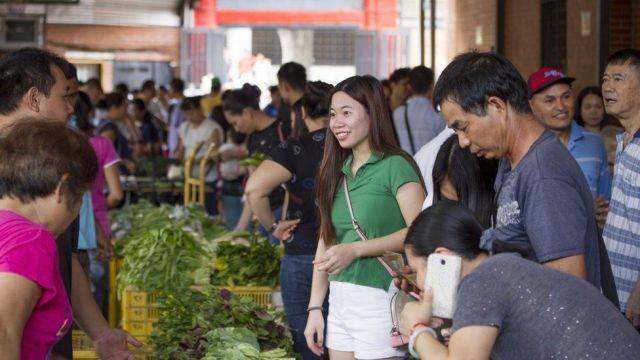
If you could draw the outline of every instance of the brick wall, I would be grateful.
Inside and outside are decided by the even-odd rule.
[[[581,1],[569,0],[567,4],[567,74],[576,78],[573,87],[575,95],[585,86],[598,85],[600,76],[598,68],[599,55],[598,50],[599,27],[597,15],[599,11],[598,6],[596,1]],[[588,30],[588,33],[583,33],[583,30]],[[583,25],[588,28],[583,29]]]
[[[638,19],[634,21],[633,8],[638,8],[638,1],[620,0],[611,0],[609,3],[609,53],[632,46],[633,35],[633,23],[638,23]],[[635,3],[635,6],[631,3]]]
[[[455,45],[450,49],[452,57],[459,53],[468,51],[472,49],[477,49],[483,51],[490,51],[495,49],[497,41],[496,37],[497,13],[496,8],[497,4],[497,0],[455,0],[450,3],[450,14],[455,14],[451,19],[451,43]]]
[[[632,42],[632,46],[637,49],[640,49],[640,0],[633,0],[632,19],[633,25],[632,32],[633,37]]]
[[[113,53],[115,60],[147,61],[167,61],[179,63],[180,59],[180,29],[176,27],[135,27],[113,26],[48,24],[46,28],[47,44],[48,48],[63,55],[69,51],[100,52]]]
[[[540,67],[541,57],[541,7],[540,0],[532,0],[530,1],[504,1],[505,6],[504,13],[504,55],[511,60],[525,78]]]

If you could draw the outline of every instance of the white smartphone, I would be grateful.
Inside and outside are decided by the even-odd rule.
[[[432,315],[438,317],[446,319],[452,319],[456,304],[457,288],[459,284],[462,263],[460,256],[439,254],[432,254],[428,257],[427,272],[425,282],[425,288],[431,287],[433,292],[433,296]]]

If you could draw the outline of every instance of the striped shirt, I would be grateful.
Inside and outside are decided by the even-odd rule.
[[[611,196],[611,176],[608,168],[607,153],[602,138],[598,135],[587,130],[573,121],[571,127],[571,133],[567,147],[569,151],[579,165],[586,178],[588,184],[594,199],[601,195],[608,201]]]
[[[613,183],[613,189],[606,223],[603,234],[604,240],[608,250],[620,302],[621,310],[625,312],[627,301],[639,278],[640,272],[640,130],[624,149],[623,146],[624,133],[617,136],[617,147]]]

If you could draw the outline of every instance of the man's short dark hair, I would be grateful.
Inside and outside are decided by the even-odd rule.
[[[0,114],[7,115],[12,113],[17,110],[22,99],[29,90],[34,87],[48,98],[55,81],[51,70],[51,66],[56,66],[64,73],[66,78],[69,71],[69,63],[64,59],[53,53],[41,49],[31,48],[25,48],[6,54],[0,58]]]
[[[633,67],[640,76],[640,50],[636,49],[629,48],[620,50],[610,55],[607,61],[607,65],[623,65],[628,63],[630,67]]]
[[[104,92],[100,80],[97,78],[90,78],[85,83],[84,82],[85,86],[94,87],[100,90],[100,92]]]
[[[170,83],[170,88],[175,91],[181,93],[183,93],[185,88],[185,81],[179,78],[173,78]]]
[[[77,74],[77,68],[74,64],[67,62],[66,71],[64,71],[65,73],[65,77],[69,80],[75,79],[77,80],[78,79]]]
[[[180,106],[180,110],[185,111],[193,110],[197,109],[201,109],[201,97],[199,96],[194,96],[196,97],[191,97],[185,98],[182,102]]]
[[[151,79],[148,79],[143,82],[141,89],[142,91],[149,90],[155,90],[156,86],[155,81]]]
[[[434,77],[434,73],[431,69],[421,65],[415,67],[410,71],[409,76],[409,84],[414,93],[423,94],[429,91],[433,85]]]
[[[295,62],[289,62],[282,65],[279,70],[277,74],[278,81],[286,83],[294,89],[300,91],[305,91],[307,79],[305,67],[300,64]]]
[[[124,94],[128,94],[129,92],[129,88],[127,84],[122,82],[120,83],[119,83],[115,86],[115,90],[113,91],[117,91],[120,92]]]
[[[409,72],[410,74],[411,69],[407,67],[403,67],[405,68],[399,68],[395,70],[390,74],[389,79],[390,83],[394,83],[400,81],[409,77]]]
[[[274,95],[272,94],[279,92],[279,89],[277,85],[272,85],[274,86],[269,86],[268,91],[269,89],[270,94]]]
[[[468,52],[457,56],[444,70],[440,76],[435,86],[433,100],[435,105],[439,106],[445,101],[451,101],[457,103],[465,112],[474,114],[478,116],[485,116],[488,97],[494,96],[501,99],[519,113],[531,114],[532,111],[529,104],[527,84],[513,64],[503,56],[493,53]]]

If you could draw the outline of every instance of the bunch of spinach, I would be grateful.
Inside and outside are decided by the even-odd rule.
[[[264,238],[248,246],[238,244],[228,241],[221,241],[217,243],[216,257],[212,264],[213,270],[211,283],[214,285],[225,286],[268,286],[273,288],[277,286],[279,282],[279,275],[280,263],[283,253],[283,248],[274,246],[270,244]]]
[[[284,323],[284,317],[281,311],[266,308],[255,303],[250,298],[233,296],[226,290],[218,290],[206,287],[202,292],[190,289],[177,293],[160,295],[161,315],[152,332],[151,338],[156,358],[174,360],[212,358],[224,358],[217,352],[226,348],[231,348],[230,339],[235,339],[239,343],[247,343],[254,348],[265,350],[264,357],[273,354],[282,357],[293,354],[291,337]],[[231,331],[215,331],[224,328],[242,328]],[[239,357],[243,359],[251,357]]]

